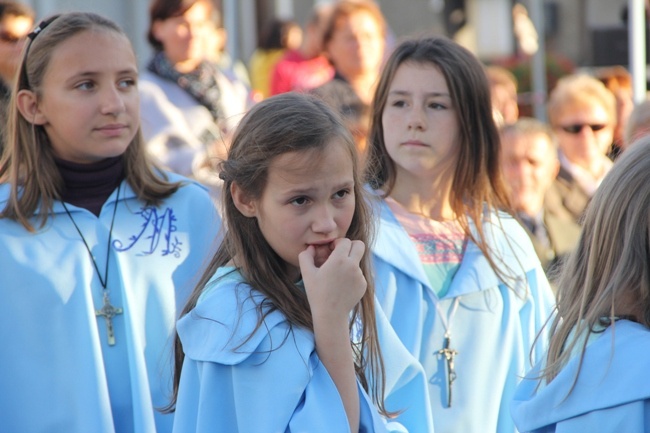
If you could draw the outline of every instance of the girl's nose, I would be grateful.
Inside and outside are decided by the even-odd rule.
[[[120,113],[124,111],[126,106],[124,100],[124,96],[120,90],[114,87],[109,87],[104,93],[102,97],[102,112],[105,114],[110,114],[115,115]]]
[[[416,129],[423,130],[426,126],[426,122],[423,111],[423,110],[415,107],[411,109],[408,121],[408,129]]]
[[[312,230],[317,233],[321,233],[326,234],[332,233],[336,228],[336,223],[333,211],[327,206],[323,206],[318,212],[313,221],[312,226]]]

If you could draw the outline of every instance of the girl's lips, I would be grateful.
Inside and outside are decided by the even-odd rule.
[[[128,129],[127,125],[121,124],[112,124],[96,128],[97,131],[104,135],[109,136],[118,136]]]
[[[416,140],[410,140],[402,143],[402,145],[409,146],[427,147],[428,146],[424,143],[420,141]]]
[[[326,240],[309,243],[308,246],[313,246],[316,248],[324,246],[329,245],[335,241],[335,239],[329,239],[331,240]]]
[[[127,128],[127,125],[123,124],[109,124],[97,128],[97,129],[102,130],[123,129],[122,128]]]

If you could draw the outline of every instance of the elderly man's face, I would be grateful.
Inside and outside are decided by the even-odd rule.
[[[556,177],[559,168],[559,164],[556,153],[548,137],[543,134],[526,135],[509,132],[502,135],[502,148],[501,157],[503,173],[510,191],[510,196],[516,211],[524,213],[532,217],[536,215],[541,211],[544,201],[544,195]]]

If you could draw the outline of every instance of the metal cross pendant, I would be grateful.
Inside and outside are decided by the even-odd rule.
[[[446,362],[447,376],[447,381],[448,403],[447,407],[451,407],[452,401],[452,385],[456,378],[456,374],[454,364],[454,357],[459,353],[455,350],[450,348],[450,337],[446,334],[444,341],[443,348],[436,353],[445,357]]]
[[[103,316],[106,322],[107,330],[108,343],[110,346],[115,345],[115,338],[112,319],[117,315],[123,313],[122,308],[115,308],[111,303],[107,292],[105,292],[103,298],[103,305],[101,309],[95,311],[96,317]]]

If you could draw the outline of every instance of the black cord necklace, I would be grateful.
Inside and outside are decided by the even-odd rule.
[[[62,205],[82,240],[90,256],[93,265],[103,290],[103,305],[101,309],[95,311],[96,316],[103,316],[106,321],[108,342],[109,345],[115,345],[115,338],[112,319],[117,315],[123,313],[122,308],[116,308],[110,302],[109,291],[107,285],[110,257],[110,250],[113,228],[116,217],[117,210],[120,193],[121,184],[118,186],[116,199],[110,227],[108,240],[104,278],[102,278],[99,268],[88,244],[86,240],[67,207],[65,202],[61,201]]]

